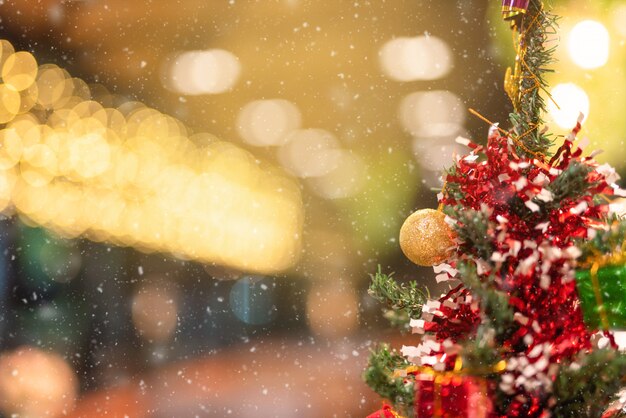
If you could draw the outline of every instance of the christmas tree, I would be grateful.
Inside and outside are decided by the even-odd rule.
[[[542,119],[547,99],[545,76],[550,70],[556,21],[539,0],[503,0],[503,14],[514,30],[517,58],[513,70],[507,72],[504,85],[513,105],[508,131],[491,122],[486,146],[461,138],[457,141],[469,147],[468,155],[458,157],[443,176],[444,186],[439,196],[440,208],[417,211],[407,219],[400,232],[400,244],[406,256],[418,265],[434,266],[438,282],[450,281],[450,290],[438,299],[432,299],[414,283],[400,284],[379,269],[373,278],[369,293],[387,304],[392,322],[419,335],[417,346],[404,345],[399,352],[384,345],[373,352],[364,377],[373,390],[391,403],[371,417],[613,417],[625,415],[619,402],[619,390],[626,386],[626,353],[619,351],[612,331],[626,328],[626,267],[623,248],[626,243],[626,220],[608,210],[612,197],[624,194],[615,182],[620,178],[610,166],[597,164],[592,153],[584,152],[585,141],[576,139],[583,117],[565,139],[550,135]]]

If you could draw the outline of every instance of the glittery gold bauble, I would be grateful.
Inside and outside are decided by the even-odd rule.
[[[8,416],[16,416],[28,418],[36,418],[47,417],[54,418],[69,413],[74,405],[78,389],[78,381],[72,369],[61,356],[32,347],[25,346],[10,352],[5,352],[0,355],[0,411]]]
[[[405,255],[413,262],[422,266],[432,266],[443,262],[450,257],[454,246],[453,238],[454,234],[445,221],[445,214],[440,211],[429,209],[423,209],[415,212],[406,219],[400,230],[400,246]]]

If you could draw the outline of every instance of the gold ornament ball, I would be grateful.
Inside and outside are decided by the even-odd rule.
[[[63,358],[57,354],[45,351],[32,347],[25,346],[10,352],[5,352],[0,355],[0,410],[8,416],[17,416],[26,418],[45,417],[54,418],[68,413],[73,409],[78,390],[78,382],[73,370]]]
[[[446,261],[451,255],[454,248],[454,244],[453,239],[454,235],[451,229],[445,221],[445,214],[440,211],[429,209],[423,209],[415,212],[407,218],[401,228],[399,237],[401,249],[407,257],[416,264],[423,266],[432,266]]]

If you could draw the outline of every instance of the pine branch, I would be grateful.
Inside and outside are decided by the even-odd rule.
[[[452,207],[447,205],[444,209],[444,213],[452,218],[457,220],[457,224],[455,227],[455,231],[462,244],[463,248],[476,256],[485,260],[489,260],[494,250],[492,239],[491,227],[488,214],[481,211],[469,210],[465,207],[459,205]]]
[[[389,275],[382,273],[380,265],[375,275],[371,276],[371,283],[368,291],[369,295],[382,302],[387,304],[389,310],[385,315],[391,322],[395,326],[407,328],[411,318],[418,318],[421,316],[422,308],[428,297],[428,293],[417,288],[417,284],[414,280],[406,284],[399,284]]]
[[[392,402],[395,408],[405,416],[412,416],[412,412],[414,400],[414,391],[412,382],[406,383],[404,378],[400,377],[393,377],[393,374],[396,369],[403,369],[411,364],[401,355],[394,351],[390,351],[388,346],[384,345],[371,353],[368,366],[364,374],[364,378],[366,382],[376,393]]]
[[[518,328],[517,324],[514,320],[514,314],[509,304],[509,298],[506,293],[496,290],[495,286],[492,280],[486,281],[482,281],[478,275],[475,264],[468,262],[459,262],[458,269],[464,284],[480,301],[481,307],[488,322],[488,328],[481,331],[483,334],[482,339],[486,338],[487,334],[487,329],[492,329],[493,334],[492,338],[500,344],[512,335]]]
[[[461,188],[460,182],[454,181],[446,181],[444,191],[448,198],[456,202],[461,202],[465,197],[465,192]],[[452,164],[449,168],[445,169],[444,178],[449,179],[454,179],[459,177],[463,177],[463,173],[459,173],[458,167],[456,164]]]
[[[544,10],[541,0],[531,0],[528,12],[520,29],[521,33],[520,41],[526,48],[521,60],[518,104],[514,103],[515,111],[510,114],[510,120],[516,133],[519,135],[524,147],[517,147],[518,154],[531,157],[535,154],[548,155],[552,140],[542,129],[544,122],[541,115],[546,112],[546,104],[540,92],[547,89],[546,74],[554,71],[548,67],[554,62],[553,55],[557,47],[547,47],[548,38],[556,33],[556,18]]]
[[[510,211],[525,219],[534,218],[539,214],[542,216],[546,216],[563,206],[563,201],[577,201],[587,195],[591,195],[590,190],[598,185],[597,183],[589,181],[589,175],[593,170],[593,168],[574,160],[570,164],[567,168],[560,173],[552,182],[545,186],[545,189],[551,193],[552,200],[546,202],[535,197],[532,201],[540,207],[540,212],[534,212],[524,205],[522,201],[517,195],[509,202],[511,208]]]
[[[589,417],[601,417],[607,406],[617,393],[626,383],[626,354],[611,349],[595,351],[583,358],[580,363],[580,367],[562,367],[554,385],[554,395],[556,402],[553,416],[558,418]]]
[[[461,343],[463,348],[462,352],[463,364],[466,369],[471,370],[493,370],[493,366],[499,362],[502,358],[494,340],[495,330],[488,324],[483,324],[478,327],[476,336]],[[485,377],[495,373],[487,372],[481,377]]]
[[[546,189],[551,192],[553,199],[551,202],[547,202],[544,206],[545,210],[551,211],[557,209],[564,200],[578,200],[589,193],[590,189],[594,188],[598,184],[589,181],[588,176],[594,169],[590,166],[574,160],[570,164],[567,168],[556,177],[553,182],[546,186]]]
[[[626,239],[626,218],[621,218],[616,215],[613,215],[602,221],[610,227],[604,231],[597,231],[596,235],[592,239],[578,243],[579,248],[582,250],[582,254],[578,261],[583,264],[589,260],[595,257],[599,254],[611,254],[615,252],[621,252],[623,243]]]

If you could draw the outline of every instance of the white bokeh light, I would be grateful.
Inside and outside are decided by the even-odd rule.
[[[548,100],[548,111],[553,121],[562,128],[567,129],[571,129],[575,127],[580,113],[584,114],[584,119],[588,118],[590,107],[589,97],[583,89],[572,83],[563,83],[557,85],[551,90],[552,100]]]
[[[435,172],[439,174],[454,161],[454,155],[461,155],[467,152],[467,148],[460,145],[455,142],[455,137],[433,137],[429,138],[414,138],[412,145],[413,152],[417,160],[424,169]]]
[[[441,78],[448,74],[452,66],[452,54],[448,45],[442,39],[432,36],[419,36],[417,37],[401,37],[393,39],[384,44],[379,53],[380,64],[384,73],[389,77],[397,81],[432,80]]]
[[[465,118],[465,108],[460,98],[450,91],[441,90],[439,91],[419,92],[413,93],[405,97],[400,104],[399,113],[399,118],[404,129],[414,136],[431,137],[440,136],[451,136],[457,134],[462,128]]]
[[[176,92],[187,95],[217,94],[225,92],[232,88],[235,84],[241,71],[240,64],[238,58],[230,52],[218,49],[201,51],[189,51],[179,54],[172,62],[167,75],[166,85]]]
[[[606,28],[602,23],[591,20],[585,20],[576,24],[572,29],[569,34],[567,46],[569,54],[575,64],[585,69],[592,69],[601,67],[607,63],[609,56],[610,37]]]
[[[285,142],[287,134],[292,131],[301,127],[301,114],[297,107],[292,103],[286,100],[278,99],[271,100],[259,100],[251,102],[244,106],[238,115],[237,124],[238,131],[242,138],[249,144],[259,146],[265,146],[280,145]]]
[[[321,197],[327,199],[338,199],[350,197],[361,191],[365,183],[366,175],[366,166],[362,159],[349,152],[345,151],[340,154],[338,163],[336,168],[325,175],[317,178],[310,179],[310,183],[315,193]]]
[[[343,151],[339,147],[339,142],[332,133],[319,129],[302,129],[293,131],[287,137],[286,142],[279,150],[278,156],[281,163],[284,167],[296,176],[301,178],[318,177],[325,175],[335,169],[339,164]]]

